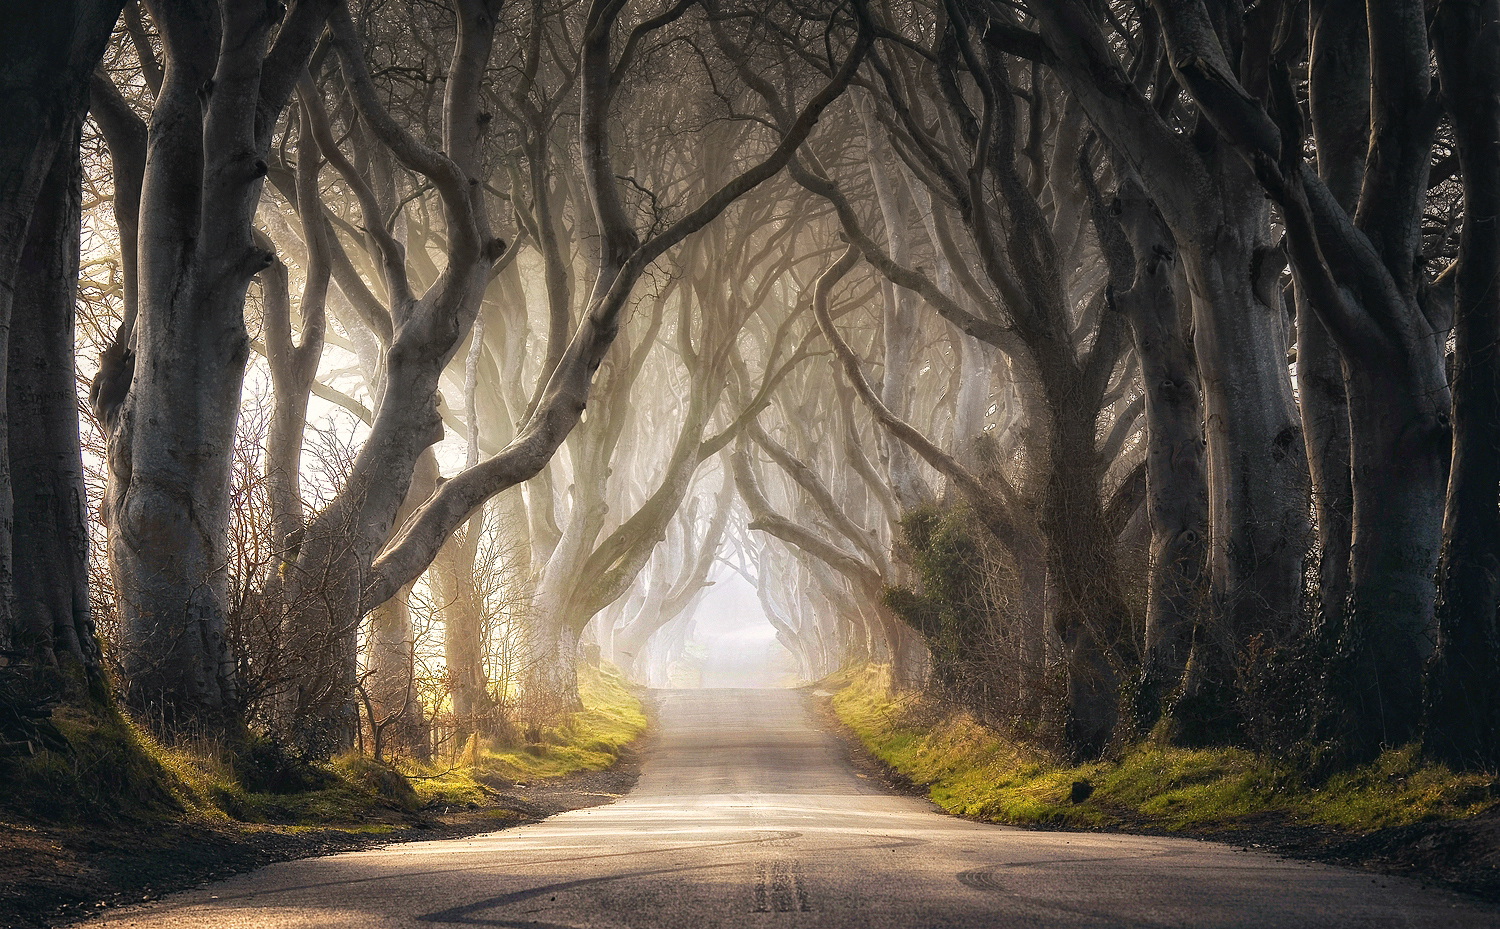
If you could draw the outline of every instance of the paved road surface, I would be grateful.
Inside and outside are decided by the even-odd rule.
[[[612,805],[567,813],[538,824],[467,839],[427,842],[280,864],[107,917],[94,925],[114,927],[504,927],[849,927],[1257,927],[1493,927],[1500,924],[1496,911],[1407,882],[1184,839],[1036,832],[981,825],[941,815],[921,800],[888,795],[850,770],[837,743],[811,725],[801,693],[787,691],[704,690],[664,692],[659,699],[660,734],[635,791]]]

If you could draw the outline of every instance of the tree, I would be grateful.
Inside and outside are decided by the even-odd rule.
[[[90,75],[99,61],[122,3],[80,1],[54,5],[7,3],[0,10],[0,22],[8,35],[21,37],[0,67],[0,106],[7,128],[0,150],[0,358],[5,358],[5,382],[0,388],[0,466],[0,650],[43,666],[71,665],[95,674],[99,661],[87,591],[87,541],[73,369],[73,311],[77,282],[80,191],[79,133],[86,109]]]
[[[840,347],[830,325],[823,325],[857,391],[884,427],[902,436],[970,498],[982,519],[1028,568],[1044,570],[1053,594],[1047,620],[1064,649],[1068,682],[1066,742],[1082,756],[1100,753],[1114,729],[1118,657],[1110,653],[1128,640],[1129,617],[1115,566],[1115,534],[1102,485],[1118,448],[1096,442],[1101,418],[1125,348],[1126,327],[1119,314],[1103,313],[1104,296],[1096,278],[1073,281],[1058,234],[1066,208],[1055,200],[1051,217],[1021,173],[1024,158],[1037,178],[1048,168],[1033,145],[1024,150],[1009,62],[997,49],[978,46],[973,24],[956,15],[938,25],[937,47],[920,53],[934,65],[936,89],[904,88],[881,58],[872,59],[886,122],[914,176],[926,187],[934,227],[934,254],[952,272],[968,262],[937,229],[937,218],[952,204],[985,283],[965,279],[966,294],[945,293],[930,278],[893,257],[891,224],[886,222],[886,247],[875,241],[821,159],[807,152],[793,173],[799,182],[834,205],[851,250],[845,261],[863,257],[893,284],[918,292],[957,328],[996,347],[1011,361],[1023,407],[1030,473],[1015,485],[997,475],[993,488],[927,439],[871,392],[860,388],[859,362]],[[1040,85],[1034,79],[1030,89],[1033,111],[1026,115],[1033,136],[1040,136],[1039,114],[1046,108]],[[1077,310],[1072,290],[1093,286],[1092,296]],[[914,46],[904,42],[888,53],[903,56]],[[974,83],[972,96],[960,88],[960,76]],[[1062,170],[1073,173],[1073,158],[1069,155]],[[1021,528],[1034,518],[1040,532]]]
[[[150,116],[152,142],[145,160],[136,244],[140,271],[137,317],[123,325],[97,383],[95,410],[108,427],[110,556],[121,607],[121,649],[129,701],[169,726],[196,722],[213,728],[234,717],[238,697],[225,629],[225,536],[233,434],[249,342],[242,311],[246,288],[275,258],[252,240],[251,225],[276,124],[332,4],[305,0],[289,11],[277,4],[236,4],[220,10],[172,0],[151,6],[167,57],[165,76]]]
[[[1500,8],[1493,2],[1441,4],[1435,24],[1434,45],[1450,123],[1454,128],[1463,186],[1464,216],[1454,280],[1453,450],[1445,504],[1443,557],[1439,567],[1436,653],[1429,671],[1424,740],[1428,751],[1451,764],[1492,769],[1500,759],[1500,705],[1488,676],[1500,657],[1497,611],[1500,605],[1500,555],[1495,540],[1500,537],[1500,295],[1493,283],[1500,274],[1500,232],[1494,220],[1500,196],[1500,53],[1489,39],[1500,26]]]
[[[1233,689],[1247,642],[1283,642],[1293,631],[1300,602],[1308,520],[1308,470],[1288,369],[1286,319],[1278,279],[1284,261],[1270,235],[1268,204],[1248,165],[1214,137],[1211,125],[1179,107],[1179,84],[1155,80],[1163,52],[1155,17],[1144,17],[1128,71],[1107,39],[1104,11],[1067,0],[1030,6],[1037,31],[1022,28],[1008,12],[986,11],[986,42],[1046,66],[1077,102],[1099,134],[1141,183],[1171,231],[1193,304],[1194,346],[1202,386],[1209,472],[1210,577],[1213,608],[1194,645],[1196,680],[1185,709],[1207,722],[1232,714]],[[1230,27],[1234,59],[1260,75],[1272,30]]]
[[[1431,652],[1434,624],[1432,579],[1438,564],[1449,445],[1449,397],[1441,334],[1447,327],[1441,303],[1427,298],[1428,281],[1420,266],[1421,226],[1437,111],[1431,100],[1428,30],[1421,5],[1397,4],[1370,16],[1348,8],[1325,10],[1325,18],[1341,17],[1346,29],[1367,29],[1371,47],[1369,147],[1355,211],[1347,212],[1321,178],[1306,167],[1301,151],[1301,119],[1289,101],[1287,75],[1273,63],[1263,81],[1280,122],[1238,82],[1205,9],[1194,3],[1164,3],[1156,7],[1175,72],[1224,139],[1250,165],[1283,212],[1295,278],[1341,354],[1349,406],[1353,504],[1349,605],[1336,638],[1343,688],[1334,696],[1342,706],[1348,751],[1361,758],[1416,737],[1422,716],[1423,668]]]

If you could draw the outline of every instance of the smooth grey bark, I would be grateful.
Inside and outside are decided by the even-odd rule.
[[[429,727],[415,689],[415,640],[410,601],[411,587],[407,586],[368,614],[367,676],[364,685],[364,701],[371,716],[367,721],[372,728],[379,726],[388,729],[384,739],[411,752],[415,757],[426,758],[431,750]],[[398,523],[431,494],[440,478],[436,458],[430,449],[420,455],[413,471],[407,499],[397,514]]]
[[[1222,224],[1211,232],[1200,227],[1188,238],[1173,230],[1194,301],[1194,347],[1202,386],[1210,480],[1210,569],[1218,621],[1195,649],[1215,688],[1230,686],[1243,648],[1252,638],[1279,642],[1293,627],[1301,599],[1302,564],[1308,542],[1308,475],[1300,425],[1285,361],[1288,349],[1280,291],[1275,282],[1267,203],[1246,168],[1226,152],[1209,169]],[[1220,697],[1205,692],[1212,713],[1219,712]]]
[[[1442,3],[1435,22],[1434,43],[1446,103],[1458,146],[1464,197],[1464,215],[1455,285],[1454,331],[1456,364],[1453,387],[1453,453],[1445,507],[1443,558],[1439,569],[1438,638],[1434,660],[1429,669],[1424,745],[1428,753],[1454,766],[1493,770],[1500,761],[1500,704],[1493,678],[1500,655],[1497,603],[1500,599],[1500,290],[1495,286],[1500,270],[1500,64],[1495,38],[1500,26],[1500,5],[1493,0]]]
[[[1337,702],[1338,749],[1348,757],[1361,758],[1416,737],[1422,714],[1423,667],[1432,650],[1435,629],[1433,578],[1438,562],[1449,451],[1449,398],[1440,332],[1446,325],[1423,298],[1426,279],[1417,262],[1436,110],[1430,91],[1430,53],[1424,7],[1412,1],[1383,5],[1367,17],[1371,62],[1370,147],[1357,207],[1352,216],[1340,206],[1325,183],[1306,168],[1289,112],[1280,124],[1239,84],[1198,0],[1157,4],[1175,71],[1219,132],[1251,165],[1284,214],[1296,278],[1341,351],[1349,400],[1353,507],[1350,600],[1337,643],[1332,697]],[[1273,69],[1268,80],[1277,110],[1288,108],[1287,76]]]
[[[96,681],[101,660],[89,598],[87,503],[84,489],[75,370],[74,321],[78,277],[82,167],[79,146],[83,110],[77,108],[71,131],[59,139],[52,164],[33,208],[26,243],[18,262],[9,340],[5,407],[9,432],[8,447],[14,497],[14,572],[15,622],[1,646],[47,667],[77,668]]]
[[[265,465],[273,542],[277,548],[278,579],[296,562],[304,523],[304,507],[300,481],[304,430],[306,426],[308,401],[324,348],[331,263],[327,229],[322,221],[319,174],[322,159],[304,106],[296,146],[297,162],[295,188],[299,215],[303,217],[302,238],[306,246],[304,287],[299,301],[300,341],[294,337],[288,270],[279,259],[262,273],[262,281],[265,352],[271,376],[273,408],[266,439]]]
[[[485,662],[488,644],[484,634],[487,628],[486,608],[475,583],[477,552],[483,525],[482,510],[444,547],[428,572],[428,581],[442,612],[445,667],[448,673],[453,712],[459,745],[475,732],[488,734],[494,731],[496,722],[492,716]]]
[[[0,358],[8,358],[23,252],[27,247],[33,212],[61,153],[65,165],[73,160],[78,130],[87,97],[90,74],[99,61],[123,3],[118,0],[75,0],[56,4],[7,3],[0,11],[0,29],[16,40],[0,65],[0,115],[6,130],[0,137]],[[0,650],[38,648],[45,661],[48,639],[26,643],[18,640],[16,621],[27,621],[15,612],[14,521],[10,426],[0,427]],[[59,233],[55,227],[37,239],[38,257],[50,248],[43,242]],[[67,210],[58,188],[54,189],[54,209]],[[0,423],[9,423],[8,411],[0,406]],[[8,394],[7,382],[0,382],[0,399]],[[56,306],[47,316],[59,323]]]
[[[663,545],[658,547],[651,577],[644,593],[627,620],[614,630],[612,644],[618,665],[637,680],[643,680],[645,647],[650,636],[670,620],[662,616],[661,607],[669,590],[670,580],[667,576],[674,566],[671,538]]]
[[[489,650],[487,606],[476,577],[479,547],[485,527],[485,510],[483,506],[441,550],[428,573],[428,580],[442,615],[445,667],[448,673],[457,744],[463,746],[472,732],[494,733],[499,722],[493,715],[485,662]],[[464,399],[466,430],[466,467],[472,467],[479,461],[479,362],[485,346],[485,321],[482,314],[476,321],[465,362]],[[530,557],[524,553],[507,553],[523,572],[529,569]],[[511,514],[511,518],[524,524],[524,514]],[[524,525],[501,528],[524,532]]]
[[[1255,637],[1278,642],[1292,627],[1300,601],[1308,525],[1308,480],[1303,441],[1286,362],[1286,330],[1276,275],[1281,266],[1269,236],[1269,212],[1264,195],[1247,166],[1225,145],[1194,146],[1193,139],[1174,130],[1120,67],[1102,35],[1093,10],[1073,0],[1035,5],[1039,35],[1010,27],[995,30],[995,39],[1046,62],[1094,125],[1140,179],[1171,229],[1193,302],[1195,349],[1203,392],[1210,481],[1210,571],[1215,605],[1212,622],[1195,648],[1203,673],[1190,689],[1206,722],[1222,721],[1231,708],[1225,704],[1244,646]]]
[[[141,192],[147,154],[148,126],[136,113],[102,69],[96,69],[90,80],[90,115],[104,137],[111,163],[111,176],[114,192],[111,205],[118,233],[121,262],[123,317],[90,391],[91,406],[97,410],[113,410],[122,400],[129,381],[127,354],[133,358],[131,343],[139,307],[138,233]],[[118,394],[101,404],[97,396],[108,389]],[[138,6],[133,2],[129,8],[139,20]]]
[[[338,495],[308,521],[286,600],[293,609],[290,643],[293,683],[288,695],[288,727],[296,744],[315,754],[349,744],[354,679],[355,635],[362,613],[388,600],[416,574],[379,598],[364,602],[369,569],[397,526],[420,458],[443,433],[436,402],[439,378],[475,320],[490,270],[503,254],[505,244],[491,233],[482,189],[468,183],[479,160],[478,93],[493,39],[495,3],[463,0],[455,4],[458,39],[449,64],[442,109],[443,152],[433,149],[396,122],[381,104],[364,60],[364,45],[346,9],[334,10],[329,27],[351,98],[371,133],[404,167],[432,182],[443,204],[446,263],[419,297],[403,246],[388,225],[376,188],[352,181],[380,262],[391,334],[374,421]],[[348,180],[354,173],[336,149],[319,138],[322,152]]]
[[[234,434],[249,343],[242,311],[246,287],[275,257],[252,241],[251,227],[274,125],[323,25],[329,3],[303,0],[290,11],[253,4],[227,6],[223,12],[178,0],[160,0],[150,6],[166,51],[167,71],[152,113],[141,199],[139,238],[139,315],[134,336],[135,362],[128,393],[109,423],[106,519],[110,529],[109,554],[120,606],[120,653],[128,701],[158,725],[222,727],[237,714],[238,692],[225,626],[228,505]],[[279,19],[276,42],[268,40]]]
[[[1173,288],[1174,254],[1171,238],[1140,186],[1130,178],[1120,182],[1116,193],[1122,222],[1134,252],[1134,280],[1131,290],[1115,295],[1115,305],[1129,320],[1144,387],[1147,440],[1147,511],[1151,535],[1144,641],[1134,723],[1139,731],[1148,731],[1162,714],[1165,702],[1181,683],[1190,656],[1195,626],[1207,608],[1208,495],[1199,385],[1191,344],[1183,326],[1182,311]]]
[[[1348,595],[1353,503],[1348,400],[1339,350],[1310,302],[1304,288],[1296,293],[1299,402],[1307,448],[1319,549],[1319,628],[1325,631],[1340,629]],[[1364,22],[1364,4],[1351,0],[1320,0],[1309,7],[1309,122],[1317,150],[1317,170],[1342,208],[1352,211],[1360,193],[1369,141],[1370,70],[1368,37]]]

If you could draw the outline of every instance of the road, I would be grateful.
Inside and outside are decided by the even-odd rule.
[[[1409,882],[1186,839],[1027,831],[972,823],[940,814],[922,800],[887,793],[849,767],[840,744],[813,724],[802,694],[792,691],[704,690],[659,693],[659,733],[636,789],[615,804],[567,813],[537,824],[466,839],[418,843],[280,864],[111,915],[89,925],[171,929],[249,927],[472,927],[731,927],[796,926],[865,929],[940,927],[1495,927],[1500,914],[1465,899]]]

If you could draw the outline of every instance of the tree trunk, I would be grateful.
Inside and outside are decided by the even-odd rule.
[[[25,283],[18,277],[34,210],[62,149],[77,146],[77,135],[87,97],[90,74],[101,57],[122,5],[121,0],[78,0],[65,4],[8,3],[0,13],[0,29],[15,39],[0,69],[0,115],[6,130],[0,137],[0,358],[10,358],[9,342],[19,286]],[[28,630],[14,627],[17,621],[34,626],[33,620],[16,615],[13,556],[15,546],[11,451],[9,447],[6,374],[0,372],[0,649],[28,647],[22,640],[33,637]],[[63,151],[61,161],[70,162],[74,155]],[[30,647],[49,647],[44,639]],[[45,247],[39,238],[32,245]]]
[[[214,22],[170,21],[177,42],[189,42],[188,31],[208,46],[174,61],[151,116],[152,137],[143,184],[140,236],[141,316],[137,325],[134,375],[110,441],[107,520],[111,528],[109,551],[120,607],[120,651],[128,701],[153,721],[172,730],[191,723],[217,726],[235,714],[238,696],[226,628],[227,531],[234,434],[249,343],[241,308],[250,277],[267,263],[267,255],[251,247],[249,220],[254,201],[240,205],[240,216],[214,217],[226,227],[200,237],[195,215],[204,198],[201,179],[249,153],[227,152],[247,126],[226,126],[212,151],[205,151],[204,109],[197,90],[214,75]],[[220,86],[221,101],[247,92],[242,74],[239,83]]]
[[[14,502],[15,629],[8,646],[46,666],[76,667],[91,677],[99,673],[99,653],[90,606],[88,583],[88,538],[75,373],[74,314],[78,275],[82,167],[79,150],[80,108],[71,133],[60,138],[52,165],[33,209],[27,241],[19,262],[9,343],[6,395]]]
[[[251,221],[257,208],[272,131],[326,17],[328,2],[303,0],[290,11],[253,4],[231,4],[219,9],[163,2],[152,7],[168,60],[165,80],[152,112],[138,233],[140,315],[135,332],[133,375],[117,415],[104,417],[109,428],[106,521],[110,528],[109,555],[120,606],[120,650],[128,700],[153,722],[171,729],[199,725],[212,729],[234,723],[239,697],[226,629],[227,535],[235,428],[249,346],[242,305],[249,282],[275,258],[253,242]]]
[[[1391,3],[1363,20],[1370,48],[1370,144],[1356,212],[1351,218],[1326,184],[1308,171],[1296,142],[1236,80],[1216,37],[1194,6],[1156,3],[1175,74],[1193,94],[1222,139],[1237,149],[1281,208],[1297,279],[1341,350],[1349,404],[1353,501],[1349,607],[1338,643],[1330,695],[1338,707],[1336,743],[1347,758],[1364,758],[1415,737],[1420,716],[1422,662],[1433,643],[1433,577],[1440,549],[1443,484],[1447,481],[1449,398],[1439,333],[1447,327],[1422,293],[1426,283],[1419,260],[1434,127],[1426,9],[1420,2]],[[1270,69],[1279,110],[1288,107],[1290,77]],[[1358,28],[1358,4],[1345,7],[1343,28]]]
[[[1064,742],[1075,759],[1099,758],[1113,733],[1118,716],[1119,680],[1111,655],[1129,624],[1116,573],[1113,535],[1107,529],[1100,497],[1102,467],[1095,449],[1094,416],[1077,416],[1078,403],[1072,417],[1059,410],[1050,447],[1051,459],[1041,495],[1041,523],[1048,575],[1054,583],[1048,621],[1063,644],[1067,676],[1067,711],[1064,721]]]
[[[380,742],[386,746],[398,746],[419,760],[424,760],[432,754],[429,729],[423,708],[415,689],[415,658],[413,628],[409,601],[410,586],[369,613],[367,705],[371,715],[369,726],[382,729]]]
[[[573,624],[561,617],[533,612],[527,625],[527,659],[521,700],[526,720],[532,725],[553,721],[566,714],[583,709],[579,692],[577,670],[579,635]]]
[[[1202,384],[1208,454],[1210,562],[1215,617],[1194,649],[1217,670],[1207,679],[1220,689],[1231,684],[1242,647],[1255,635],[1276,639],[1288,629],[1300,601],[1308,519],[1307,468],[1286,360],[1286,326],[1275,276],[1281,265],[1269,242],[1269,215],[1263,190],[1227,141],[1218,141],[1206,152],[1192,143],[1209,136],[1182,134],[1169,125],[1119,67],[1090,6],[1074,0],[1055,0],[1034,8],[1045,44],[1057,58],[1053,71],[1140,179],[1174,234],[1193,301],[1197,360]],[[1228,693],[1222,690],[1202,709],[1223,723]]]
[[[640,608],[630,622],[615,632],[614,647],[622,662],[621,667],[635,676],[643,672],[641,660],[645,657],[645,645],[650,636],[676,616],[665,616],[660,609],[667,593],[666,584],[658,584],[654,579]]]
[[[1352,532],[1353,492],[1350,460],[1349,411],[1342,359],[1328,329],[1318,317],[1304,287],[1297,288],[1297,365],[1300,407],[1306,443],[1319,548],[1318,630],[1333,639],[1341,628],[1348,594]],[[1352,213],[1359,196],[1368,148],[1370,98],[1369,45],[1364,6],[1359,0],[1319,0],[1310,6],[1309,32],[1310,52],[1309,107],[1319,173],[1342,208]]]
[[[1048,592],[1046,564],[1041,554],[1029,552],[1016,554],[1017,590],[1016,708],[1019,719],[1041,721],[1044,707],[1044,683],[1047,661],[1047,614]]]
[[[1299,290],[1297,297],[1297,365],[1300,407],[1308,460],[1314,516],[1319,546],[1317,624],[1320,633],[1336,633],[1341,628],[1350,585],[1353,497],[1350,458],[1349,409],[1341,359],[1324,326],[1309,305],[1304,293]]]
[[[1268,212],[1264,195],[1239,157],[1225,150],[1218,154],[1215,175],[1224,216],[1217,228],[1174,230],[1194,302],[1195,348],[1203,391],[1209,481],[1210,569],[1214,601],[1210,621],[1193,644],[1203,687],[1188,690],[1179,704],[1179,723],[1220,728],[1234,713],[1228,703],[1244,647],[1256,637],[1269,644],[1281,641],[1291,629],[1302,598],[1302,566],[1308,542],[1308,476],[1304,445],[1287,367],[1287,326],[1275,274],[1279,266],[1268,243]]]
[[[442,616],[445,666],[448,674],[457,744],[462,745],[471,733],[491,734],[501,721],[494,718],[485,669],[486,646],[486,624],[485,606],[475,583],[476,555],[484,518],[482,509],[439,553],[428,573],[428,580]]]
[[[1164,701],[1180,686],[1188,662],[1196,621],[1207,610],[1206,563],[1208,532],[1208,497],[1198,375],[1172,283],[1173,261],[1170,238],[1138,184],[1122,180],[1118,195],[1124,224],[1136,256],[1135,287],[1115,299],[1131,325],[1145,391],[1147,430],[1147,509],[1151,535],[1144,646],[1133,721],[1139,733],[1151,730],[1162,713]]]
[[[1345,716],[1355,756],[1366,756],[1384,746],[1400,746],[1417,735],[1421,716],[1424,665],[1431,654],[1434,617],[1434,580],[1442,535],[1443,489],[1446,482],[1448,434],[1422,399],[1432,393],[1418,392],[1388,376],[1393,369],[1418,373],[1412,359],[1391,359],[1348,371],[1351,422],[1354,499],[1350,602],[1338,651],[1351,664],[1343,698],[1350,705]],[[1430,391],[1445,393],[1439,357],[1426,365]]]
[[[1500,67],[1492,42],[1500,21],[1500,5],[1493,0],[1446,1],[1439,9],[1435,43],[1445,94],[1458,145],[1464,190],[1464,217],[1455,295],[1456,370],[1453,388],[1453,450],[1444,529],[1445,549],[1439,576],[1437,655],[1429,674],[1426,750],[1452,765],[1493,770],[1500,762],[1500,702],[1494,682],[1495,667],[1500,666],[1500,630],[1497,626],[1497,603],[1500,599],[1500,430],[1500,294],[1494,285],[1500,274],[1500,147]]]

